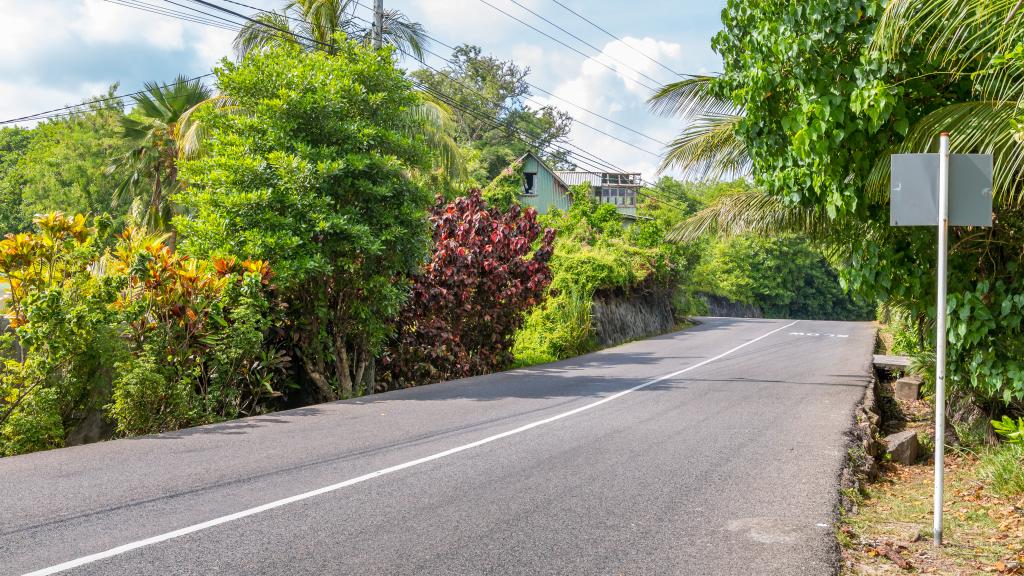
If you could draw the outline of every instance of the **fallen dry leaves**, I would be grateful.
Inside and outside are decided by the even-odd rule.
[[[993,495],[976,477],[977,460],[971,456],[954,454],[947,457],[946,518],[945,545],[939,549],[931,543],[931,502],[933,470],[930,465],[905,466],[887,465],[882,479],[869,487],[869,498],[860,505],[857,514],[846,518],[837,535],[843,546],[843,575],[903,574],[908,573],[952,575],[995,574],[1024,575],[1024,498],[1013,500]]]

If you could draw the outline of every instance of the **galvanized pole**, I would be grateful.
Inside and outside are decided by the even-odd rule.
[[[947,334],[946,330],[947,308],[946,303],[947,281],[947,248],[948,214],[949,136],[946,131],[940,134],[939,161],[939,190],[937,292],[936,354],[935,435],[935,462],[933,524],[934,543],[938,546],[942,546],[943,532],[943,495],[945,416],[945,371]]]
[[[383,0],[374,0],[373,42],[373,47],[378,50],[382,47],[383,39],[383,19],[384,13],[383,4]]]

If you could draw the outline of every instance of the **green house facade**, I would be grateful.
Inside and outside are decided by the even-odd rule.
[[[542,160],[532,153],[528,153],[520,159],[523,172],[523,189],[519,196],[520,203],[534,207],[539,213],[544,214],[552,207],[565,211],[571,206],[571,198],[568,186]]]
[[[641,174],[576,171],[555,171],[533,153],[528,153],[519,159],[523,173],[523,190],[518,196],[520,203],[534,207],[541,214],[547,213],[551,207],[566,211],[571,205],[570,187],[585,183],[590,185],[593,197],[599,202],[613,204],[626,221],[636,220],[637,195],[641,184]]]

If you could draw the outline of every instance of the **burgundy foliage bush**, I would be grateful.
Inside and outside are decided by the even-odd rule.
[[[439,198],[431,214],[434,246],[431,259],[414,282],[411,296],[400,315],[396,334],[380,361],[379,387],[391,389],[492,372],[509,367],[512,361],[511,349],[515,332],[522,325],[526,311],[539,302],[552,277],[548,262],[552,254],[555,230],[540,228],[535,209],[513,205],[506,211],[490,208],[476,189],[447,204]]]

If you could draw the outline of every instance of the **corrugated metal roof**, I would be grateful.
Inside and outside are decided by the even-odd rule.
[[[572,186],[584,183],[588,183],[592,186],[601,186],[602,182],[602,173],[596,172],[570,171],[556,171],[555,174],[567,185]]]
[[[641,185],[642,179],[639,173],[600,172],[584,171],[556,171],[555,174],[567,184],[571,186],[583,183],[588,183],[594,187],[600,187],[604,186],[613,187],[636,187]]]

